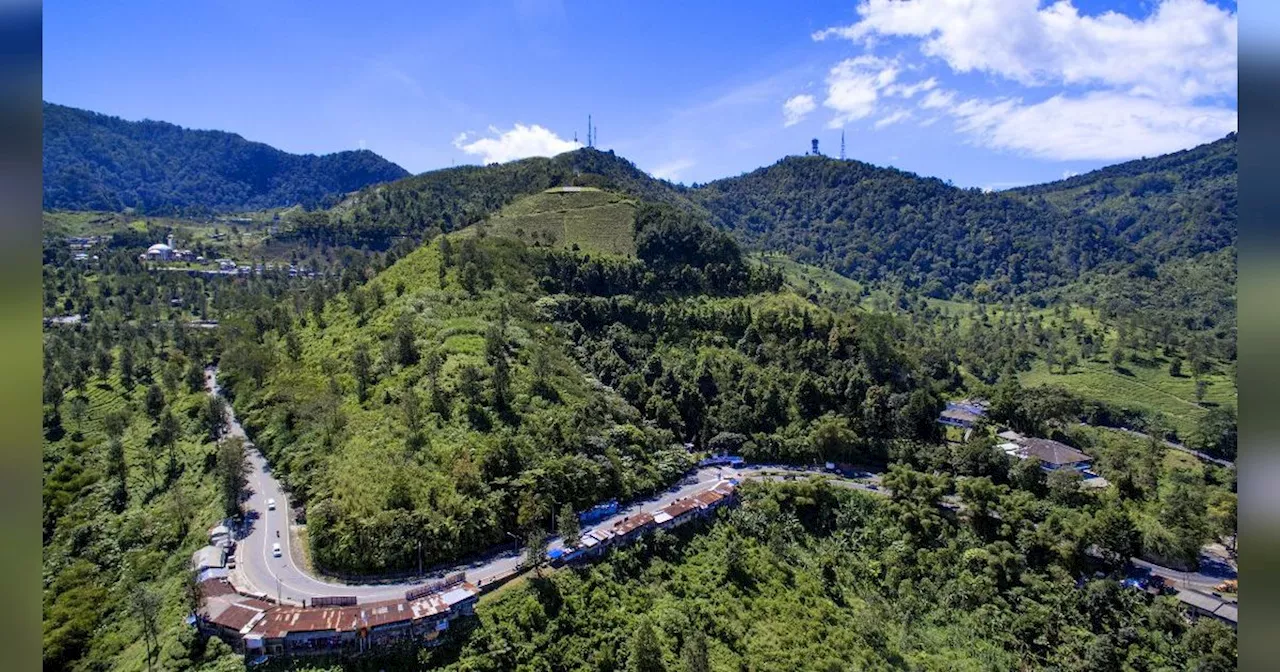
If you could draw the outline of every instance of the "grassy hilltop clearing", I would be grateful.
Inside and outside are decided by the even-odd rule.
[[[520,199],[507,206],[478,226],[464,231],[485,231],[498,235],[511,236],[529,244],[579,249],[588,253],[635,257],[634,228],[636,201],[618,194],[590,187],[558,187]]]

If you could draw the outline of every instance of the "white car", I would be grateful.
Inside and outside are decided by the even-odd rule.
[[[273,497],[267,500],[267,504],[268,510],[276,510],[276,501]]]
[[[272,547],[272,553],[273,557],[281,557],[282,553],[280,543],[274,543]]]

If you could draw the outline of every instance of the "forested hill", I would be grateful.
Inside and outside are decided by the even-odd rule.
[[[1237,214],[1237,136],[1233,133],[1217,141],[1180,152],[1118,164],[1061,181],[1014,190],[1010,193],[1026,197],[1029,202],[1039,205],[1047,204],[1071,215],[1084,214],[1095,217],[1108,227],[1108,233],[1141,250],[1153,252],[1160,259],[1218,251],[1235,245]]]
[[[301,237],[356,242],[374,242],[400,236],[427,238],[438,233],[458,230],[482,220],[518,198],[561,186],[580,186],[600,188],[648,201],[680,206],[684,210],[698,210],[686,197],[688,190],[654,178],[612,152],[585,148],[548,158],[536,157],[485,166],[464,166],[427,172],[389,184],[369,187],[350,197],[328,212],[303,213],[294,220],[294,232]]]
[[[863,282],[895,281],[940,298],[1033,291],[1071,278],[1116,254],[1093,221],[1070,221],[1054,208],[1036,207],[1006,195],[952,187],[936,178],[923,178],[909,172],[818,156],[793,156],[743,176],[711,182],[697,191],[696,199],[710,211],[714,222],[751,247],[785,253],[800,261],[820,265]]]
[[[97,210],[118,211],[129,207],[151,214],[198,213],[260,209],[298,204],[315,206],[368,185],[407,177],[408,171],[368,150],[348,151],[321,156],[290,154],[227,132],[192,130],[158,121],[131,121],[46,102],[43,106],[43,206],[48,209]]]

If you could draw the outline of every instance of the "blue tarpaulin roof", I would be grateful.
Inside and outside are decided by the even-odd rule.
[[[565,551],[561,549],[552,549],[547,553],[548,557],[554,560],[559,558],[565,554]]]

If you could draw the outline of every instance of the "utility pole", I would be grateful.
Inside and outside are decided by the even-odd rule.
[[[842,162],[846,159],[845,142],[845,133],[842,128],[841,138],[840,153],[839,157]]]

